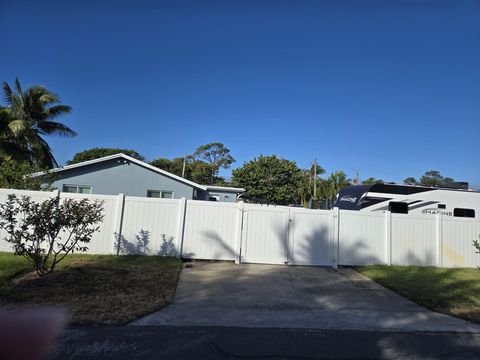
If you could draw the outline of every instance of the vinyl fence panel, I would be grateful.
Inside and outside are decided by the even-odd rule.
[[[245,204],[243,233],[242,236],[242,262],[251,263],[284,264],[288,262],[289,207],[281,207],[251,204]]]
[[[442,255],[441,260],[441,266],[448,267],[475,267],[480,266],[480,254],[477,254],[475,249],[472,244],[474,239],[479,239],[480,231],[480,222],[474,219],[462,218],[458,219],[447,218],[445,217],[442,219],[441,250]]]
[[[239,218],[241,221],[241,211],[236,203],[213,202],[196,200],[187,200],[182,256],[186,258],[224,260],[238,260],[238,250],[236,244],[236,239]]]
[[[103,202],[104,216],[103,222],[99,224],[99,231],[94,234],[90,242],[87,245],[89,254],[115,254],[114,248],[115,212],[118,197],[111,195],[90,195],[84,194],[62,193],[60,195],[60,200],[71,199],[78,200],[87,199],[90,201],[98,200]]]
[[[357,265],[380,264],[385,263],[386,241],[386,235],[385,230],[386,222],[384,213],[367,213],[355,211],[343,210],[339,212],[339,256],[338,263],[341,265]]]
[[[436,238],[436,218],[432,218],[427,216],[400,214],[392,214],[391,221],[391,240],[392,264],[403,265],[436,266],[436,253],[437,249]]]
[[[180,205],[180,200],[174,199],[163,199],[126,196],[124,206],[122,219],[120,252],[124,254],[137,254],[178,256],[181,245],[178,232],[178,221]]]
[[[290,249],[289,263],[296,265],[308,265],[331,266],[332,262],[331,220],[331,212],[326,210],[315,210],[292,208],[290,212],[291,228],[289,245]]]

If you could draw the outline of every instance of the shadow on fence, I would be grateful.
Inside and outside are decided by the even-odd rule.
[[[168,236],[165,234],[161,234],[161,242],[159,250],[156,253],[150,248],[151,244],[151,233],[147,230],[141,229],[135,236],[135,242],[128,241],[126,237],[117,233],[114,234],[115,239],[114,244],[114,248],[118,255],[152,255],[174,257],[178,257],[179,253],[174,242],[175,238],[172,236]]]

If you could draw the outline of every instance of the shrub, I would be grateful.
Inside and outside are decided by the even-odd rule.
[[[23,256],[33,263],[34,268],[40,276],[50,273],[54,270],[58,263],[62,261],[68,253],[85,252],[93,234],[99,230],[99,225],[103,220],[103,202],[97,200],[90,202],[86,199],[79,200],[67,199],[61,201],[57,198],[52,198],[39,203],[33,201],[27,196],[18,197],[14,195],[8,195],[7,201],[0,205],[0,225],[7,233],[5,240],[12,244],[15,254]]]
[[[473,240],[473,246],[475,247],[476,251],[476,253],[480,254],[480,236],[479,234],[479,239],[475,240]]]

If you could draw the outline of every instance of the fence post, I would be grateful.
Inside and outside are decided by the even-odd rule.
[[[235,257],[235,264],[239,264],[241,262],[242,242],[243,223],[244,219],[244,202],[240,200],[237,204],[238,211],[236,228],[235,249],[237,253]]]
[[[183,197],[178,201],[180,201],[179,206],[180,204],[179,209],[177,227],[177,245],[179,245],[180,250],[178,255],[180,259],[182,257],[183,250],[184,232],[186,216],[186,211],[187,201],[185,197]]]
[[[57,197],[55,198],[60,199],[60,191],[59,189],[56,189],[52,190],[52,197]]]
[[[124,210],[125,196],[123,193],[119,193],[117,197],[115,217],[114,224],[114,243],[116,238],[117,240],[116,256],[120,254],[120,251],[122,235],[123,218]],[[115,247],[115,242],[114,245]]]
[[[386,212],[385,210],[385,262],[388,266],[392,264],[392,240],[391,223],[392,225],[391,218],[391,212],[387,210]]]
[[[443,266],[442,245],[443,240],[442,237],[443,228],[442,223],[442,215],[438,213],[437,212],[436,219],[436,266],[441,267]]]
[[[340,212],[338,207],[334,207],[331,214],[332,218],[332,232],[331,234],[333,250],[333,254],[332,265],[334,269],[338,269],[339,259],[339,222]]]

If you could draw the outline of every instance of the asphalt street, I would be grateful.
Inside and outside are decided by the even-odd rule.
[[[156,326],[142,327],[124,326],[120,327],[92,327],[70,328],[65,331],[59,342],[53,359],[480,359],[480,334],[460,333],[394,332],[282,329],[255,328],[201,327],[188,327]]]

